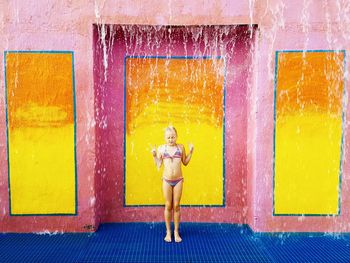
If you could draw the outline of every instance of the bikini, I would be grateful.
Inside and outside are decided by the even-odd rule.
[[[182,154],[178,146],[176,144],[177,149],[175,153],[173,153],[175,154],[171,156],[167,151],[166,149],[166,145],[165,148],[163,155],[163,159],[165,159],[170,158],[172,162],[174,158],[180,158],[180,159],[182,158]]]
[[[177,185],[179,182],[183,181],[184,178],[182,177],[178,179],[170,180],[163,177],[163,180],[169,184],[169,185],[173,187]]]
[[[171,161],[176,158],[182,158],[182,154],[178,146],[176,144],[177,149],[175,153],[172,155],[169,154],[166,149],[166,145],[165,148],[165,150],[163,154],[163,159],[167,159],[167,158],[171,159]],[[180,179],[176,179],[170,180],[172,179],[167,179],[163,177],[163,180],[173,187],[177,185],[177,183],[181,182],[183,179],[183,177],[179,178]]]

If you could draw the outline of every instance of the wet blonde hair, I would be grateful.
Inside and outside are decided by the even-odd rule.
[[[176,131],[175,127],[171,126],[169,126],[165,129],[165,133],[168,131],[174,131],[177,137],[177,129]]]

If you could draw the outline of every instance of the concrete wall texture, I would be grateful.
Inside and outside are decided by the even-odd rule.
[[[348,68],[346,57],[350,43],[349,35],[350,21],[350,2],[345,0],[329,1],[304,0],[196,1],[58,1],[41,1],[0,1],[0,60],[4,64],[0,73],[1,90],[0,104],[0,232],[37,232],[46,231],[79,232],[96,230],[99,224],[105,222],[162,221],[162,207],[123,206],[124,191],[123,134],[124,130],[123,109],[123,59],[125,55],[146,56],[144,46],[132,42],[138,39],[147,39],[136,35],[150,33],[151,45],[160,45],[151,51],[160,56],[169,55],[169,51],[178,56],[202,54],[205,46],[199,44],[196,51],[196,33],[199,41],[206,41],[205,34],[198,33],[209,27],[215,32],[221,32],[217,37],[218,43],[228,43],[230,39],[222,40],[219,36],[226,35],[235,40],[231,51],[217,44],[209,55],[234,54],[227,74],[228,82],[226,112],[226,150],[225,205],[218,207],[183,207],[182,221],[209,222],[225,222],[247,224],[255,231],[262,232],[292,231],[350,232],[349,165],[347,158],[349,149],[348,106]],[[276,82],[278,70],[289,61],[294,65],[300,65],[287,54],[301,52],[303,61],[309,61],[308,54],[317,51],[321,56],[340,51],[344,56],[337,60],[325,70],[343,80],[337,84],[344,91],[340,97],[342,105],[340,123],[341,148],[337,160],[340,165],[333,183],[336,187],[336,192],[318,192],[332,197],[337,211],[333,212],[331,204],[324,212],[318,212],[319,205],[314,206],[316,213],[278,213],[275,206],[274,190],[281,186],[275,165],[283,162],[277,161],[275,140],[278,132],[275,116],[280,113],[276,106],[276,89],[280,88]],[[19,169],[18,176],[8,169],[13,160],[20,160],[22,156],[14,150],[20,137],[20,143],[33,140],[34,119],[50,124],[39,127],[48,135],[67,124],[68,117],[60,111],[67,108],[70,115],[74,107],[74,129],[63,134],[74,136],[74,148],[70,142],[71,151],[75,151],[75,169],[70,176],[60,181],[69,180],[71,188],[61,190],[70,192],[75,199],[65,200],[58,191],[53,200],[62,205],[52,212],[41,207],[35,213],[25,212],[23,206],[16,215],[14,194],[18,193],[20,201],[24,182],[34,182],[31,187],[35,190],[35,172],[28,173],[27,168]],[[52,94],[56,107],[48,100],[38,103],[40,95],[34,92],[41,84],[36,80],[45,78],[48,84],[52,76],[58,76],[60,81],[67,80],[75,101],[57,102],[60,92]],[[188,53],[182,55],[180,49],[168,50],[170,40],[152,38],[152,33],[165,28],[182,27],[183,35],[193,38]],[[73,54],[72,75],[66,75],[61,67],[50,62],[31,64],[35,55],[60,54]],[[11,104],[11,92],[17,88],[35,90],[22,93],[22,103],[32,106],[31,111],[21,114],[16,111],[17,99]],[[318,189],[306,176],[306,189],[313,193]],[[24,157],[30,164],[32,150],[30,146]],[[66,204],[76,208],[76,213],[63,210]],[[40,201],[48,200],[44,194],[41,200],[35,199],[34,207],[40,207]],[[239,32],[235,35],[222,33],[223,28]],[[294,76],[291,72],[284,77],[291,82]],[[294,202],[286,198],[283,209]],[[13,126],[13,115],[22,130]],[[32,110],[46,107],[45,114]],[[114,28],[120,28],[116,36],[110,31]],[[38,191],[47,184],[40,182],[37,187]],[[308,69],[310,78],[314,78],[313,69]],[[56,139],[63,145],[65,136]],[[243,31],[237,29],[237,25],[245,25]],[[49,174],[55,174],[46,163]],[[27,60],[23,59],[24,54],[31,55]],[[32,73],[26,74],[29,65]],[[322,102],[321,95],[314,95]],[[61,87],[56,83],[51,87]]]

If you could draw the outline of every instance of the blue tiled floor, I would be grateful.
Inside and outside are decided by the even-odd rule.
[[[182,243],[167,243],[163,242],[164,230],[164,223],[127,223],[123,224],[103,224],[95,234],[66,234],[48,235],[26,234],[0,234],[0,262],[248,262],[341,262],[350,262],[350,234],[332,235],[299,233],[287,234],[254,234],[248,227],[228,224],[186,223],[181,224]]]

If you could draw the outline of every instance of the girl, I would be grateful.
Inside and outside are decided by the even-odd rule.
[[[175,242],[181,242],[182,240],[179,234],[180,212],[180,201],[182,193],[183,177],[181,167],[181,162],[186,166],[190,160],[194,149],[193,145],[189,144],[190,151],[188,155],[186,155],[184,145],[176,143],[177,137],[177,132],[175,128],[170,126],[165,129],[165,138],[166,144],[159,146],[157,151],[155,146],[152,150],[152,154],[155,162],[159,169],[163,162],[164,166],[163,177],[163,192],[165,200],[165,207],[164,214],[166,226],[166,235],[164,239],[167,242],[171,242],[171,219],[172,211],[174,214],[174,236]]]

